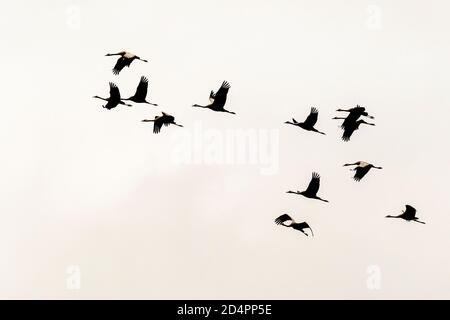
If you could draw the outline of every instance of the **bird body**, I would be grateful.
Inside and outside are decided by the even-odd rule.
[[[371,119],[375,118],[367,113],[365,108],[358,105],[357,106],[349,109],[338,109],[335,111],[344,112],[349,112],[349,114],[345,119],[341,126],[343,128],[347,125],[356,121],[362,116],[363,116],[367,117]]]
[[[131,97],[127,99],[122,99],[124,100],[128,100],[132,101],[136,103],[144,103],[149,104],[155,106],[157,106],[157,104],[151,103],[146,100],[146,98],[148,90],[148,80],[146,77],[142,76],[136,90],[135,94]]]
[[[176,123],[174,117],[164,112],[163,111],[161,116],[157,116],[152,120],[145,119],[141,121],[144,122],[154,122],[153,131],[155,134],[159,133],[163,125],[165,126],[169,126],[171,124],[181,127],[184,127],[181,125]]]
[[[305,222],[298,223],[287,214],[283,214],[274,220],[277,225],[281,225],[286,227],[290,227],[301,232],[307,236],[309,235],[303,230],[306,229],[310,229],[312,237],[314,234],[310,226]]]
[[[131,106],[131,105],[124,103],[122,100],[119,89],[114,83],[110,82],[109,84],[110,90],[110,94],[109,98],[103,98],[98,96],[94,96],[94,98],[96,98],[107,101],[107,104],[102,106],[102,107],[107,109],[109,110],[116,107],[120,104],[122,105]]]
[[[362,161],[357,161],[357,162],[350,164],[344,164],[344,166],[357,166],[354,168],[350,170],[352,170],[356,171],[354,177],[353,177],[355,181],[359,181],[369,172],[371,168],[380,169],[382,169],[382,167],[375,166],[372,164]]]
[[[325,135],[325,133],[319,131],[313,126],[317,123],[318,117],[318,111],[315,107],[311,108],[310,114],[309,114],[304,122],[298,122],[293,118],[292,117],[292,122],[288,121],[284,123],[289,124],[296,126],[297,126],[305,130],[310,131],[317,132],[317,133]]]
[[[235,112],[229,111],[225,109],[224,108],[227,99],[227,95],[229,90],[231,86],[230,85],[227,81],[223,81],[222,85],[221,86],[217,92],[211,91],[210,94],[209,99],[211,103],[208,105],[204,106],[196,104],[193,105],[193,107],[207,108],[216,112],[224,112],[232,114],[235,114]]]
[[[114,53],[109,53],[105,55],[108,56],[113,56],[118,55],[120,56],[117,61],[112,71],[114,74],[118,75],[125,66],[129,67],[131,63],[135,60],[140,60],[144,62],[148,62],[147,60],[143,59],[142,59],[134,54],[126,51],[120,51],[122,52]]]
[[[375,126],[375,124],[366,122],[365,120],[361,119],[345,123],[346,121],[345,120],[341,127],[345,130],[342,136],[342,140],[347,142],[348,141],[349,141],[353,133],[357,130],[358,130],[360,125],[363,124],[374,126]],[[342,119],[347,120],[347,118],[337,117],[332,118],[335,119]]]
[[[406,210],[401,214],[396,216],[388,215],[385,217],[390,218],[399,218],[403,219],[407,221],[414,221],[423,224],[425,224],[425,222],[419,221],[417,216],[416,218],[416,209],[410,205],[406,205]]]
[[[330,202],[317,196],[317,193],[319,189],[320,185],[320,176],[318,173],[314,172],[313,171],[312,176],[312,177],[308,186],[306,190],[304,191],[287,191],[287,193],[291,193],[301,195],[308,198],[315,199],[325,202]]]

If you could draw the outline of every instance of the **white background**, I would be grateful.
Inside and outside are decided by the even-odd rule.
[[[0,181],[0,298],[75,298],[202,299],[231,298],[273,299],[348,298],[372,299],[413,298],[450,298],[450,246],[448,190],[450,154],[448,150],[450,43],[448,38],[450,5],[445,1],[55,1],[15,1],[4,4],[0,13],[1,54]],[[273,175],[262,175],[257,165],[175,165],[169,161],[174,131],[191,130],[197,122],[205,129],[279,129],[279,171]],[[161,107],[138,105],[133,108],[119,107],[108,112],[93,95],[108,96],[108,81],[114,81],[126,97],[133,94],[141,74],[150,78],[149,100]],[[335,109],[363,104],[375,118],[376,127],[362,127],[347,144],[341,141]],[[195,103],[206,104],[210,90],[216,90],[224,79],[231,83],[227,107],[238,115],[223,114],[189,107]],[[306,187],[314,169],[323,176],[319,195],[330,200],[329,204],[284,193]],[[284,212],[312,225],[316,238],[305,237],[297,231],[276,226],[272,220]],[[283,124],[292,117],[302,122],[313,105],[320,110],[317,128],[328,133],[325,137]],[[151,125],[139,121],[157,115],[162,110],[174,115],[185,128],[164,127],[159,135],[153,135]],[[116,77],[110,72],[117,58],[103,55],[123,50],[132,51],[150,63],[136,61]],[[365,160],[385,169],[371,171],[361,183],[354,182],[343,163]],[[400,214],[407,202],[416,207],[425,225],[384,218],[386,214]],[[68,290],[66,268],[72,264],[81,267],[81,288]],[[379,266],[381,283],[378,291],[369,289],[367,267]]]

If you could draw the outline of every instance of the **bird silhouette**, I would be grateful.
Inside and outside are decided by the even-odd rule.
[[[352,178],[356,181],[359,181],[368,173],[371,168],[380,169],[382,169],[382,167],[375,166],[372,164],[362,161],[357,161],[357,162],[350,164],[345,164],[342,166],[357,166],[354,168],[350,170],[352,170],[356,171],[354,177]]]
[[[141,121],[144,122],[153,122],[154,124],[153,129],[153,133],[158,134],[160,131],[163,125],[165,126],[169,126],[171,124],[181,127],[184,127],[181,125],[174,122],[175,118],[172,116],[164,112],[163,111],[161,116],[155,116],[154,120],[145,119]]]
[[[301,195],[308,198],[320,200],[324,202],[330,202],[317,196],[317,193],[319,189],[320,185],[320,176],[318,173],[314,172],[313,171],[311,180],[306,190],[301,192],[299,191],[287,191],[287,193],[291,193]]]
[[[325,133],[321,132],[314,128],[314,126],[316,123],[318,119],[318,111],[315,107],[311,108],[310,114],[309,114],[304,122],[297,122],[293,117],[292,120],[294,122],[286,121],[285,123],[300,127],[301,128],[308,131],[311,131],[319,133],[325,135]]]
[[[102,107],[107,109],[109,110],[116,107],[116,106],[120,104],[122,105],[131,106],[130,104],[127,104],[123,102],[121,98],[119,89],[114,83],[110,82],[109,84],[110,88],[110,94],[109,98],[103,98],[96,95],[92,98],[96,98],[107,101],[107,105],[102,105]]]
[[[415,216],[416,214],[416,209],[413,207],[409,205],[406,205],[406,210],[401,214],[397,216],[388,215],[385,217],[390,218],[399,218],[403,219],[407,221],[414,221],[423,224],[425,224],[425,222],[419,221],[417,217]]]
[[[311,228],[308,224],[309,223],[304,222],[298,223],[287,214],[283,214],[274,220],[277,225],[281,225],[286,227],[290,227],[296,230],[298,230],[307,236],[309,235],[303,230],[306,229],[310,229],[312,237],[313,236],[314,236],[313,230]]]
[[[114,56],[118,55],[120,56],[117,61],[112,71],[115,75],[118,75],[125,66],[129,67],[131,63],[135,60],[140,60],[144,62],[148,62],[147,60],[143,59],[136,55],[126,51],[120,51],[122,52],[114,53],[109,53],[104,56]]]
[[[374,126],[375,126],[375,124],[366,122],[366,121],[362,119],[358,119],[360,120],[350,122],[345,125],[344,124],[342,125],[344,130],[344,132],[342,136],[342,140],[347,142],[348,141],[349,141],[353,133],[357,130],[358,130],[360,125],[363,124]],[[345,120],[347,118],[337,117],[332,118],[335,119],[343,119]]]
[[[375,118],[367,113],[365,108],[358,105],[357,106],[349,109],[338,109],[335,111],[343,112],[347,112],[349,113],[347,117],[345,119],[341,126],[343,128],[347,125],[356,121],[362,116],[369,117],[367,118],[373,119]],[[335,119],[337,118],[332,118]]]
[[[124,100],[128,100],[132,101],[136,103],[144,103],[149,104],[155,106],[157,106],[157,104],[151,103],[147,101],[146,102],[146,98],[148,90],[148,80],[146,77],[142,76],[136,90],[135,94],[131,97],[127,99],[121,99]]]
[[[227,81],[223,81],[222,85],[221,86],[217,92],[215,93],[211,91],[209,99],[211,103],[209,105],[203,106],[202,105],[194,104],[193,107],[207,108],[217,112],[224,112],[232,114],[235,114],[235,112],[229,111],[225,109],[224,108],[227,99],[227,95],[230,88],[230,84]]]

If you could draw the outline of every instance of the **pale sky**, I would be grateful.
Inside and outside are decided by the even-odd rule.
[[[0,13],[3,64],[0,80],[2,91],[0,190],[0,298],[45,299],[385,299],[450,299],[450,209],[448,194],[450,153],[448,147],[450,44],[448,40],[450,3],[443,1],[286,1],[86,1],[41,1],[37,3],[20,0],[6,3]],[[258,140],[245,148],[258,152],[257,162],[208,164],[204,150],[210,148],[231,158],[237,155],[219,142],[242,131],[257,133]],[[108,96],[108,81],[116,82],[125,98],[133,94],[142,74],[150,78],[149,100],[160,106],[118,107],[108,112],[93,95]],[[362,127],[347,144],[341,141],[335,109],[363,105],[375,118],[376,127]],[[207,104],[210,90],[216,91],[224,79],[231,83],[226,107],[237,115],[224,114],[190,107],[193,103]],[[320,194],[329,204],[284,193],[305,188],[314,170],[322,175]],[[307,221],[314,230],[315,238],[275,225],[274,218],[286,212],[299,221]],[[324,137],[283,123],[289,119],[304,120],[312,106],[319,108],[318,129],[327,133]],[[131,51],[150,62],[135,61],[116,77],[111,71],[117,58],[103,55],[124,50]],[[163,111],[173,115],[184,128],[171,126],[154,135],[150,124],[139,122]],[[371,171],[360,183],[352,181],[352,173],[341,165],[362,160],[385,168]],[[400,214],[406,203],[414,206],[425,225],[384,218],[387,214]],[[173,155],[180,146],[196,155],[198,162],[179,163]],[[66,273],[73,265],[77,271],[79,288],[68,285],[73,274]]]

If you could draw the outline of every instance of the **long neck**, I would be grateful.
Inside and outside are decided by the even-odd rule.
[[[120,99],[119,104],[131,107],[133,105],[125,103],[121,100]]]
[[[108,99],[97,96],[92,97],[95,98],[96,98],[106,101],[108,101]]]
[[[385,217],[390,218],[399,218],[399,216],[396,216],[388,215]]]
[[[193,107],[207,108],[209,107],[207,106],[203,106],[196,104],[194,104]]]

